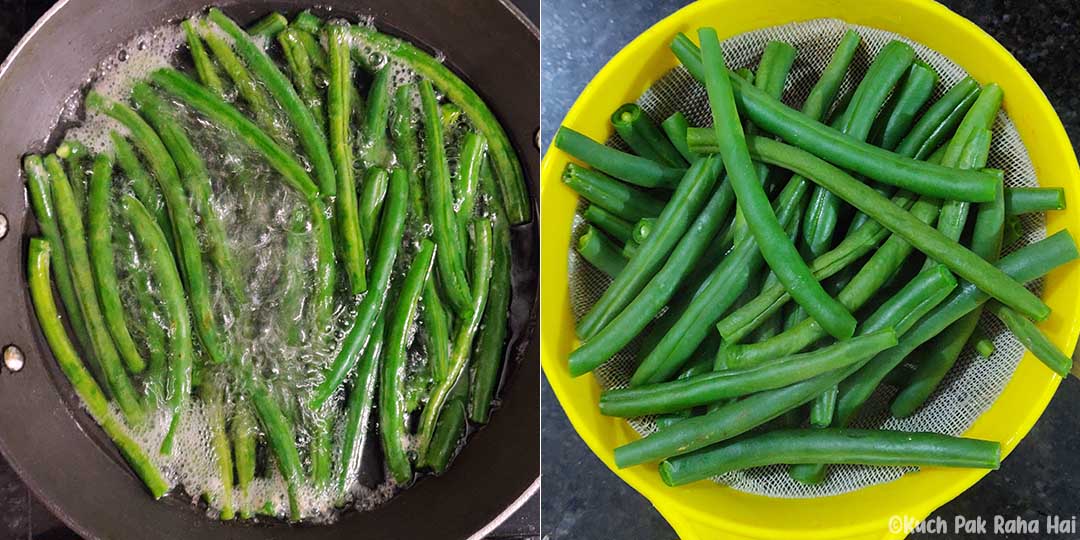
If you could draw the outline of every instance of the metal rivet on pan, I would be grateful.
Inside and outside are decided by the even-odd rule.
[[[538,151],[540,149],[541,145],[541,134],[539,128],[535,131],[534,139],[534,143]]]
[[[3,354],[4,364],[11,372],[19,372],[24,366],[24,356],[22,351],[16,345],[9,345],[4,348]]]
[[[8,231],[8,221],[5,214],[0,213],[0,240],[7,236],[6,235]]]

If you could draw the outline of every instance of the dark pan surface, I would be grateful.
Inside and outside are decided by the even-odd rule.
[[[5,214],[11,228],[0,242],[0,345],[15,344],[25,353],[26,366],[20,373],[0,372],[0,451],[32,490],[57,516],[83,536],[95,538],[353,538],[378,539],[463,538],[485,533],[539,488],[538,348],[536,331],[538,234],[534,223],[514,230],[510,366],[499,395],[505,399],[488,426],[476,432],[445,476],[425,479],[386,504],[370,512],[349,512],[333,525],[292,527],[279,523],[248,525],[220,522],[206,517],[182,494],[154,502],[104,435],[78,405],[78,401],[54,361],[33,317],[25,276],[27,238],[36,233],[19,170],[21,154],[51,149],[59,133],[54,131],[63,103],[81,87],[99,61],[128,39],[149,28],[190,14],[206,6],[206,0],[63,0],[46,14],[0,68],[0,213]],[[539,35],[517,11],[495,0],[404,1],[400,0],[319,0],[320,12],[352,18],[372,15],[380,29],[445,53],[448,64],[483,96],[507,130],[515,146],[536,201],[539,153],[535,143],[539,113]],[[244,23],[271,10],[293,12],[312,6],[307,1],[215,2]]]

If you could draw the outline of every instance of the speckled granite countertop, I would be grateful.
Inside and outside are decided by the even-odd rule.
[[[78,536],[62,524],[44,505],[37,501],[4,459],[0,458],[0,540],[28,539],[33,540],[78,540]],[[0,59],[6,56],[22,36],[55,1],[51,0],[0,0]],[[489,538],[493,540],[535,540],[539,538],[540,514],[539,496],[537,495],[495,530]],[[512,4],[517,5],[532,22],[537,23],[540,17],[539,0],[511,0]]]
[[[574,432],[545,379],[542,394],[542,470],[544,490],[541,524],[545,540],[612,538],[616,530],[620,538],[673,539],[673,531],[647,501],[605,468]],[[1065,381],[1039,422],[999,470],[935,513],[953,524],[953,516],[1019,516],[1043,520],[1046,515],[1074,516],[1080,513],[1076,484],[1080,470],[1080,438],[1073,415],[1080,409],[1080,381],[1072,377]],[[625,44],[651,25],[686,3],[672,0],[629,1],[609,0],[542,0],[542,140],[545,149],[565,113],[592,76]],[[1080,1],[1062,0],[1032,2],[1015,0],[946,0],[942,3],[978,24],[1015,55],[1039,83],[1060,116],[1075,146],[1080,140],[1080,67],[1075,53],[1080,47]],[[1018,538],[1017,536],[971,536],[971,538]]]

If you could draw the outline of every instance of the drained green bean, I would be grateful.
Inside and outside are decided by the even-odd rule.
[[[1005,189],[1005,210],[1010,215],[1019,215],[1028,213],[1043,212],[1055,210],[1064,210],[1066,206],[1064,188],[1041,187],[1037,188],[1019,188],[1011,187]]]
[[[556,147],[596,169],[628,183],[647,188],[674,188],[685,174],[685,169],[663,165],[647,158],[633,155],[605,146],[570,128],[561,126],[555,136],[554,143]]]

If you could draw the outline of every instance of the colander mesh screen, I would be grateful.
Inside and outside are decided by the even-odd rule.
[[[934,99],[967,75],[963,69],[939,53],[896,34],[872,28],[850,25],[838,19],[819,19],[757,30],[730,38],[722,43],[729,66],[755,68],[768,40],[783,40],[799,50],[782,99],[798,109],[822,72],[845,31],[850,28],[862,35],[862,41],[839,95],[844,95],[856,85],[877,53],[889,40],[900,39],[912,45],[918,57],[932,66],[941,77]],[[1022,357],[1025,348],[994,318],[985,314],[980,324],[997,348],[990,359],[983,359],[967,347],[936,393],[918,413],[904,420],[890,417],[887,406],[894,389],[884,387],[877,392],[853,426],[936,432],[957,436],[967,430],[1000,394]],[[784,466],[773,466],[726,474],[716,478],[717,482],[745,492],[776,497],[803,498],[833,495],[896,479],[915,468],[851,466],[834,466],[825,482],[811,487],[790,479]],[[665,74],[636,101],[656,123],[680,110],[694,127],[711,123],[705,89],[680,66]],[[1004,169],[1006,186],[1038,186],[1033,165],[1013,123],[1004,112],[1000,112],[993,126],[993,140],[988,166]],[[569,257],[569,287],[574,318],[579,320],[598,299],[611,280],[571,250]],[[604,389],[626,387],[636,364],[638,342],[633,342],[594,373]],[[1041,215],[1023,218],[1023,237],[1003,249],[1006,253],[1045,237],[1045,223]],[[643,436],[656,430],[653,417],[630,419],[628,423]],[[587,203],[582,202],[573,223],[573,242],[585,231],[585,223],[581,215]],[[625,150],[625,144],[615,136],[606,143]],[[1042,284],[1034,283],[1037,293]]]

